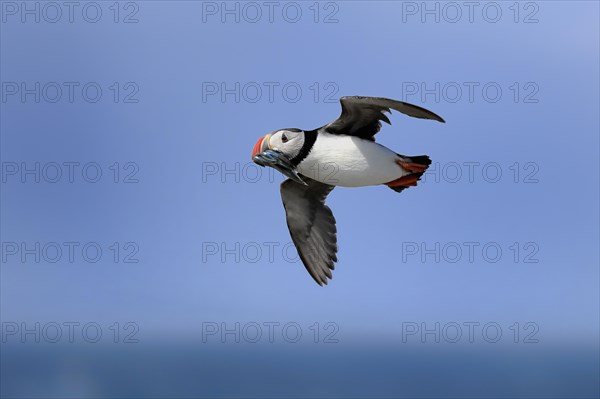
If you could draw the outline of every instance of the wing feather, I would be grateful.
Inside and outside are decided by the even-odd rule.
[[[308,272],[319,285],[326,284],[332,277],[332,271],[337,260],[337,237],[336,222],[331,210],[325,203],[326,196],[333,190],[334,186],[321,183],[303,176],[308,185],[302,185],[290,179],[285,180],[281,185],[281,195],[286,214],[286,220],[291,237],[302,261]]]
[[[356,96],[347,96],[340,99],[342,111],[339,117],[334,121],[323,127],[326,132],[334,134],[340,134],[357,136],[366,139],[374,140],[374,135],[379,132],[381,125],[381,121],[391,124],[389,119],[383,112],[390,113],[392,109],[412,117],[418,118],[435,120],[443,123],[445,122],[441,117],[426,109],[412,104],[385,98]]]

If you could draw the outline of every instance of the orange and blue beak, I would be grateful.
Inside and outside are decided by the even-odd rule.
[[[252,158],[253,162],[263,167],[271,167],[277,170],[286,176],[299,183],[304,185],[308,185],[302,179],[296,170],[296,166],[292,164],[289,158],[280,150],[271,148],[269,140],[272,134],[268,134],[257,141],[252,152]]]
[[[253,158],[257,155],[262,153],[268,149],[270,149],[269,138],[270,140],[271,134],[268,134],[258,140],[253,149],[252,154],[252,158]]]

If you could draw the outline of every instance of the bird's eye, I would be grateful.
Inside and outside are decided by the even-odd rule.
[[[289,140],[288,139],[285,134],[282,134],[282,138],[281,138],[283,143],[285,143]]]

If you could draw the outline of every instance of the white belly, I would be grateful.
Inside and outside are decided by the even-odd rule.
[[[333,135],[326,133],[319,133],[316,141],[308,156],[298,165],[298,171],[303,175],[326,184],[349,187],[357,187],[383,184],[401,177],[407,173],[395,161],[400,158],[396,153],[379,144],[353,136],[339,135]]]

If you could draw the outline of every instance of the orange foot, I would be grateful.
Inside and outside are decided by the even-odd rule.
[[[405,186],[416,186],[418,180],[420,176],[420,174],[414,174],[410,175],[407,175],[394,180],[385,184],[390,187]]]
[[[423,173],[427,169],[429,165],[425,165],[414,163],[405,162],[397,159],[396,163],[404,169],[414,173]]]

